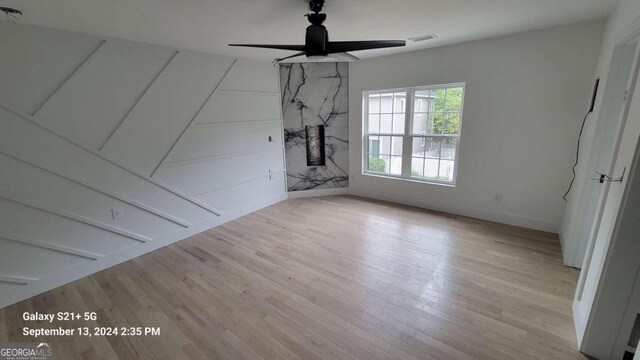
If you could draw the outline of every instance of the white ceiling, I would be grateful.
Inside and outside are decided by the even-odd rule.
[[[24,12],[21,22],[100,35],[248,58],[267,60],[292,54],[286,51],[234,48],[225,45],[229,43],[303,44],[306,25],[307,1],[303,0],[0,0],[0,5],[18,8]],[[329,15],[326,24],[331,40],[400,40],[436,32],[440,38],[419,43],[411,43],[405,48],[355,52],[357,56],[364,58],[450,44],[606,17],[616,0],[357,0],[326,0],[325,12]]]

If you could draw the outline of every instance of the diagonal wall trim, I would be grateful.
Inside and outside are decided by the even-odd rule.
[[[39,279],[31,278],[14,276],[4,275],[0,274],[0,282],[3,282],[16,284],[25,285],[37,280]]]
[[[234,125],[239,124],[237,125],[250,124],[260,124],[266,122],[281,122],[281,120],[279,119],[267,119],[263,120],[254,120],[236,121],[214,122],[206,122],[193,124],[193,127],[210,127],[222,125]]]
[[[46,99],[42,103],[34,112],[32,115],[35,117],[44,109],[51,100],[56,98],[60,94],[62,89],[72,82],[82,71],[85,68],[93,61],[104,47],[108,40],[102,40],[96,48],[74,72]]]
[[[252,90],[244,90],[224,89],[219,90],[222,92],[230,92],[255,93],[268,94],[272,94],[279,95],[279,92],[266,91]]]
[[[59,177],[94,191],[96,191],[115,199],[123,202],[164,219],[186,228],[191,226],[190,224],[176,218],[161,211],[139,203],[136,201],[102,188],[88,184],[76,179],[62,175],[54,171],[10,154],[0,150],[0,154],[1,154],[19,161],[30,166],[32,166]]]
[[[0,293],[0,309],[23,300],[94,273],[170,244],[194,235],[255,211],[286,199],[286,194],[283,193],[240,208],[226,213],[222,217],[210,218],[187,229],[179,230],[161,237],[150,243],[136,245],[130,248],[121,250],[97,260],[85,262],[74,267],[65,269],[42,278],[41,280],[0,275],[0,281],[24,285],[15,291]]]
[[[154,78],[148,85],[141,94],[136,100],[132,107],[128,110],[126,114],[118,123],[110,133],[98,149],[100,153],[104,148],[110,141],[113,137],[117,131],[127,119],[133,111],[138,105],[141,100],[157,80],[160,76],[173,61],[179,53],[179,51],[175,51],[173,55]]]
[[[190,200],[195,203],[198,204],[203,207],[207,207],[210,211],[218,216],[222,216],[225,214],[220,210],[216,209],[203,203],[198,200],[193,198],[188,195],[185,194],[185,196],[189,196]],[[168,189],[174,189],[173,187],[167,184],[166,184],[159,180],[155,180],[158,184],[162,184],[162,187],[164,187]],[[177,191],[179,190],[174,190]]]
[[[65,246],[53,244],[35,240],[14,237],[10,238],[6,237],[0,237],[0,240],[3,240],[20,243],[36,247],[67,254],[76,256],[92,260],[96,260],[104,256],[100,255],[76,249],[70,248]]]
[[[31,122],[49,133],[54,135],[80,148],[81,149],[91,153],[105,161],[106,161],[132,174],[173,194],[192,204],[197,206],[217,216],[222,214],[218,211],[189,197],[183,193],[164,184],[125,167],[107,158],[93,149],[87,148],[62,135],[61,135],[38,123],[32,115],[26,114],[19,111],[15,110],[10,107],[0,103],[0,107],[26,120]]]
[[[175,167],[179,166],[197,163],[204,162],[212,161],[220,159],[238,157],[254,154],[277,149],[284,149],[284,146],[278,145],[279,146],[267,147],[260,149],[249,151],[243,152],[239,152],[216,156],[210,156],[191,159],[180,160],[168,162],[161,167],[163,168]]]
[[[218,82],[215,86],[210,94],[201,106],[194,116],[183,130],[180,135],[163,157],[160,162],[153,171],[150,176],[152,178],[163,164],[168,156],[169,156],[177,144],[183,139],[184,135],[201,113],[205,107],[213,97],[221,84],[227,76],[236,63],[238,59],[234,59],[232,63]]]
[[[242,179],[235,183],[219,187],[209,189],[189,194],[194,197],[197,196],[207,194],[221,190],[237,186],[242,184],[261,179],[268,178],[269,174],[264,176],[261,176]],[[275,175],[280,174],[285,172],[285,169],[281,169],[273,172],[271,176]]]
[[[50,213],[59,216],[78,222],[123,236],[144,243],[152,241],[150,238],[111,226],[107,224],[87,218],[66,212],[62,210],[40,207],[10,198],[0,196],[1,199],[32,208]]]

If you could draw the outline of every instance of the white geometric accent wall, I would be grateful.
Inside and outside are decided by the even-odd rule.
[[[285,198],[283,136],[277,69],[268,63],[234,59],[228,57],[42,28],[3,23],[0,27],[0,206],[0,308],[197,233]],[[121,211],[122,217],[114,219],[112,209]]]

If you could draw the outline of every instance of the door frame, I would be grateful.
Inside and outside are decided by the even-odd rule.
[[[620,114],[621,119],[617,131],[614,150],[612,154],[611,164],[608,169],[604,169],[607,174],[611,175],[614,169],[621,143],[623,132],[626,125],[630,106],[634,96],[634,90],[640,70],[640,29],[617,44],[614,50],[614,61],[617,50],[631,45],[635,46],[635,52],[626,87],[628,90],[624,103],[619,105],[623,108]],[[575,295],[575,300],[581,301],[586,280],[588,275],[597,236],[599,232],[603,213],[611,183],[606,182],[601,186],[605,186],[598,199],[598,203],[588,239],[586,250],[581,267],[581,271]],[[613,63],[610,73],[616,70],[612,68],[617,64]],[[598,121],[606,121],[606,119],[599,118]],[[598,174],[587,174],[587,176],[595,176]]]

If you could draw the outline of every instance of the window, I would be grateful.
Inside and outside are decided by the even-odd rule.
[[[363,172],[367,174],[389,176],[442,184],[455,185],[457,172],[457,158],[460,141],[464,92],[464,83],[365,92],[363,97],[364,109],[364,157]]]

